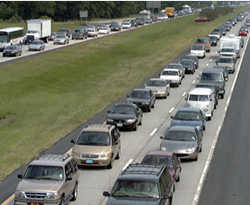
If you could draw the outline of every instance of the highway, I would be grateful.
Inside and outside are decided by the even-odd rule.
[[[204,134],[203,143],[203,150],[199,157],[198,162],[183,162],[180,182],[176,184],[176,190],[173,200],[173,205],[190,204],[196,205],[200,197],[200,204],[211,204],[221,200],[230,204],[242,204],[227,200],[227,195],[231,194],[231,198],[235,197],[235,201],[239,192],[231,193],[232,190],[238,191],[238,185],[244,184],[247,189],[247,182],[244,182],[243,176],[248,176],[246,163],[241,166],[246,166],[246,170],[232,169],[240,166],[240,157],[246,160],[250,156],[247,152],[247,141],[242,138],[246,138],[247,114],[250,112],[247,108],[247,100],[249,95],[247,92],[249,82],[247,80],[248,74],[246,69],[243,68],[247,66],[247,57],[243,59],[238,60],[235,74],[231,75],[226,85],[226,91],[225,98],[219,102],[212,121],[207,122],[206,130]],[[140,162],[144,155],[149,151],[159,149],[160,141],[160,137],[169,125],[170,121],[170,117],[177,109],[185,104],[185,95],[195,83],[200,72],[211,63],[210,57],[216,55],[217,48],[212,48],[210,53],[207,53],[207,57],[199,61],[199,68],[194,75],[187,75],[179,88],[172,88],[168,99],[157,100],[155,107],[151,113],[144,113],[142,125],[136,132],[121,132],[121,144],[122,148],[120,160],[115,161],[112,170],[100,168],[86,168],[80,170],[80,174],[79,195],[77,201],[70,203],[73,205],[104,205],[106,200],[102,195],[102,191],[109,191],[123,168],[130,162]],[[199,195],[214,151],[217,139],[219,139],[213,161],[210,170],[216,170],[216,172],[209,171],[201,197]],[[74,137],[79,130],[77,129],[64,139],[64,141],[57,149],[65,145],[69,146],[70,139]],[[236,84],[236,90],[241,89],[241,92],[234,92],[231,104],[230,101],[233,90],[240,68],[241,68],[240,76],[243,75],[243,79],[239,78]],[[238,23],[230,33],[237,33],[242,23]],[[229,103],[230,104],[224,125],[223,126],[224,119]],[[239,113],[235,106],[245,109]],[[219,189],[222,193],[225,189],[229,191],[222,195],[219,194]],[[237,177],[232,178],[233,174],[238,175],[239,180],[237,182]],[[241,50],[244,53],[247,43],[247,37],[244,49]],[[100,116],[99,121],[103,120],[105,116]],[[226,172],[229,178],[224,178]],[[240,151],[243,145],[244,149],[241,153]],[[239,137],[242,137],[238,146]],[[217,186],[220,179],[221,185]],[[237,122],[231,120],[237,118]],[[233,109],[232,114],[229,110]],[[245,101],[239,100],[245,98]],[[65,147],[59,151],[65,150]],[[229,154],[233,156],[228,158]],[[219,134],[222,127],[221,135]],[[229,188],[230,185],[234,187]]]

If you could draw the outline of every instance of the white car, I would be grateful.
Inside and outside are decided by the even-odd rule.
[[[158,16],[157,19],[159,21],[163,21],[168,19],[168,16],[166,15],[161,15],[163,16]]]
[[[156,97],[162,97],[167,98],[168,94],[169,96],[170,90],[170,85],[169,81],[158,78],[153,78],[149,79],[145,85],[145,88],[152,90],[153,94],[155,94]]]
[[[164,68],[166,69],[163,69],[160,75],[160,78],[166,80],[170,81],[170,85],[174,86],[178,86],[177,87],[181,84],[182,78],[182,77],[181,73],[179,69],[174,69],[170,68],[172,69]]]
[[[97,37],[98,36],[98,32],[96,28],[97,27],[88,27],[87,29],[88,33],[88,37]]]
[[[129,22],[123,22],[121,26],[123,30],[124,29],[128,29],[132,27],[131,23]]]
[[[215,104],[215,98],[213,90],[209,88],[194,88],[187,94],[186,99],[187,105],[193,107],[201,109],[203,113],[207,120],[211,120],[213,115]]]
[[[204,53],[206,53],[205,46],[203,45],[195,44],[191,46],[190,55],[195,56],[197,56],[199,58],[204,58],[206,54]]]
[[[101,27],[99,29],[99,34],[109,34],[110,32],[110,28],[105,26]]]

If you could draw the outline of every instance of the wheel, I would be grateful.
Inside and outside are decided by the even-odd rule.
[[[62,196],[60,201],[60,205],[66,205],[64,196]]]
[[[155,104],[152,104],[152,108],[156,107],[155,106]]]
[[[76,201],[78,194],[78,184],[76,184],[74,190],[72,194],[72,198],[71,201]]]
[[[224,99],[224,94],[222,94],[221,97],[221,99]]]
[[[112,169],[112,159],[109,164],[108,166],[107,164],[107,169]]]
[[[199,152],[202,152],[202,144],[199,150]]]
[[[136,122],[132,129],[134,131],[138,130],[137,129],[137,124]]]
[[[196,157],[194,160],[194,161],[198,161],[198,153]]]
[[[150,105],[147,109],[148,112],[152,112],[151,111]]]
[[[115,159],[117,160],[120,159],[120,152],[117,153],[119,154],[117,154]]]
[[[180,174],[176,180],[176,182],[179,182],[180,180]]]
[[[142,117],[141,117],[140,121],[138,125],[142,125]]]

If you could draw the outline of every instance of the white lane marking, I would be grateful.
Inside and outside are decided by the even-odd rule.
[[[130,159],[125,165],[122,170],[123,172],[133,161],[133,159]]]
[[[156,127],[150,134],[150,136],[153,136],[156,132],[158,129]]]
[[[194,79],[192,82],[192,84],[195,84],[196,80]]]
[[[174,111],[175,107],[173,107],[169,110],[169,114],[170,114]]]
[[[205,65],[208,66],[210,64],[208,63]]]
[[[186,94],[186,93],[185,91],[182,96],[183,98]]]
[[[206,175],[207,177],[208,170],[210,166],[211,162],[214,152],[218,139],[221,128],[224,122],[227,110],[226,108],[221,124],[218,128],[209,153],[208,158],[205,164],[205,166],[202,172],[201,178],[200,178],[198,186],[192,202],[192,205],[197,205],[199,201],[200,196],[204,182]],[[241,68],[242,61],[245,54],[246,49],[248,44],[249,38],[248,36],[248,38],[242,53],[244,54],[241,58],[237,68],[236,75],[232,85],[231,91],[228,98],[226,107],[228,108],[229,103],[231,99],[233,90],[234,90],[235,85],[238,78],[239,72]]]

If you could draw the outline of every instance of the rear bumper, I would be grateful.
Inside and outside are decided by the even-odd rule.
[[[37,200],[33,199],[35,200],[29,199],[15,199],[14,201],[14,205],[27,205],[31,203],[31,202],[36,203],[38,203],[44,205],[58,205],[60,204],[60,200],[39,200],[35,199]]]

